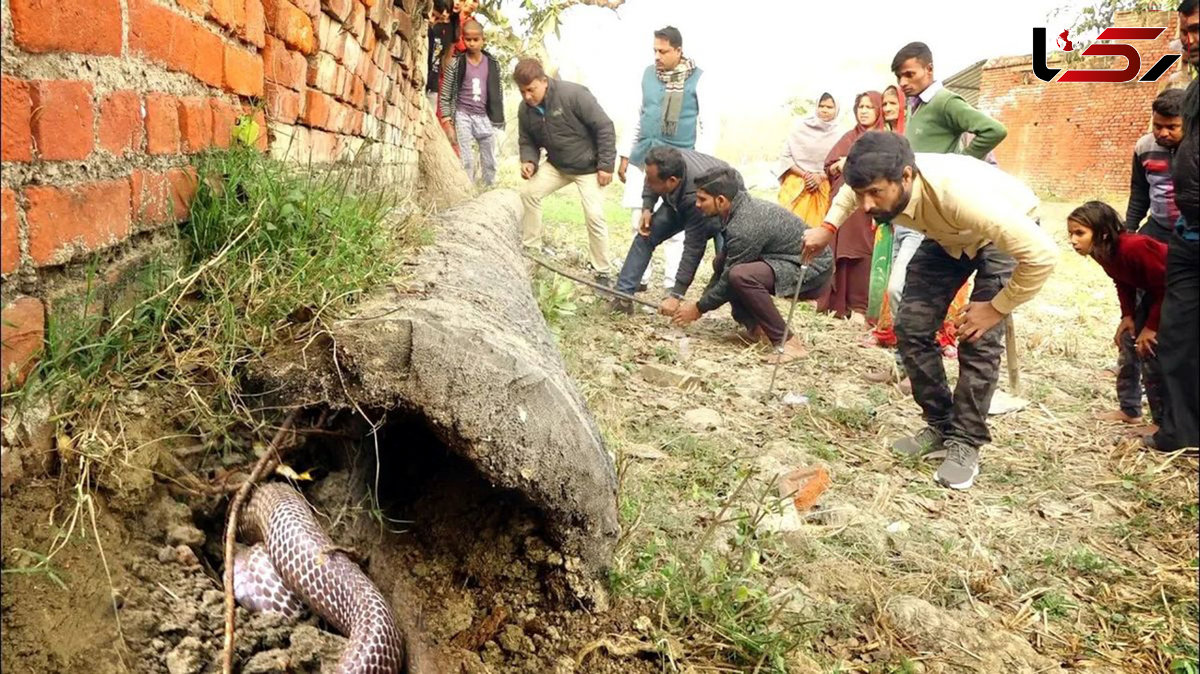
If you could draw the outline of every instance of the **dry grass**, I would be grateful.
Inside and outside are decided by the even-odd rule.
[[[744,578],[750,589],[765,591],[779,609],[769,617],[779,625],[803,623],[778,635],[800,634],[799,646],[777,661],[747,664],[726,634],[708,623],[669,613],[669,602],[660,601],[658,626],[671,672],[690,666],[713,671],[804,671],[814,657],[825,671],[980,671],[987,656],[953,643],[930,649],[895,627],[888,608],[901,595],[920,598],[984,634],[1016,634],[1043,658],[1039,662],[1011,663],[1014,671],[1032,671],[1049,665],[1143,672],[1195,672],[1197,637],[1197,461],[1145,452],[1122,429],[1093,421],[1093,413],[1115,407],[1114,381],[1102,371],[1117,358],[1110,339],[1118,316],[1115,291],[1098,266],[1063,247],[1060,266],[1045,290],[1016,316],[1027,409],[990,419],[994,442],[984,449],[982,472],[973,490],[950,492],[932,484],[934,465],[898,462],[886,450],[891,438],[921,426],[917,406],[896,389],[867,384],[861,374],[890,360],[888,351],[859,347],[865,327],[798,309],[795,329],[809,342],[811,357],[783,368],[776,391],[807,394],[811,404],[795,408],[760,400],[771,372],[755,351],[724,340],[735,326],[724,309],[683,333],[656,316],[614,317],[590,293],[576,292],[577,313],[557,319],[561,347],[621,465],[621,512],[627,528],[616,562],[618,595],[637,602],[636,588],[661,578],[662,564],[697,565],[705,553],[744,553],[746,536],[755,537],[760,571]],[[826,464],[835,482],[822,503],[851,514],[826,520],[779,515],[762,517],[749,534],[723,522],[706,550],[694,551],[695,541],[724,507],[753,512],[761,493],[751,489],[731,498],[740,476],[756,470],[762,484],[778,471],[812,463]],[[652,386],[636,374],[640,362],[673,363],[706,379],[702,390],[689,392]],[[583,227],[561,222],[550,234],[562,261],[583,267]],[[720,411],[724,423],[717,429],[687,428],[682,415],[700,406]],[[1042,221],[1057,237],[1069,205],[1045,204]],[[623,226],[613,225],[614,254],[624,251],[630,236]]]

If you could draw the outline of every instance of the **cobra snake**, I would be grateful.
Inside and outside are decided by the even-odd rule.
[[[253,612],[271,612],[297,618],[306,605],[350,639],[336,667],[337,674],[398,674],[404,671],[404,640],[388,602],[358,565],[337,548],[317,523],[307,502],[297,491],[280,482],[258,486],[240,516],[239,533],[250,546],[242,549],[234,558],[234,594],[240,605]]]

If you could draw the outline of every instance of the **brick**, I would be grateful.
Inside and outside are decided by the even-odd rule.
[[[177,0],[180,6],[184,9],[200,16],[206,16],[210,10],[210,0]]]
[[[164,173],[155,172],[138,169],[133,171],[130,177],[134,222],[143,228],[151,228],[167,224],[176,224],[188,220],[191,202],[194,198],[198,184],[195,170],[189,167],[185,169],[171,169]]]
[[[125,90],[114,92],[103,99],[99,108],[100,119],[98,137],[100,147],[117,156],[121,156],[140,151],[142,145],[144,124],[142,117],[142,100],[136,92]]]
[[[265,88],[266,113],[269,119],[273,121],[291,124],[299,117],[301,109],[302,94],[288,88],[268,82]]]
[[[238,32],[238,37],[243,40],[260,48],[264,47],[265,29],[265,15],[262,0],[245,0],[245,22],[243,26]]]
[[[366,18],[367,8],[360,2],[353,2],[350,17],[344,22],[346,30],[348,30],[355,40],[361,43],[366,33]]]
[[[26,220],[29,242],[29,253],[35,265],[42,266],[65,263],[81,250],[90,252],[103,248],[127,237],[130,231],[131,205],[130,181],[126,180],[102,181],[69,187],[33,186],[25,188],[24,193],[27,205]]]
[[[0,82],[0,157],[4,161],[28,162],[32,160],[33,137],[31,125],[32,103],[32,95],[27,81],[5,75]]]
[[[345,42],[344,52],[340,62],[351,72],[356,72],[361,62],[365,58],[365,54],[359,44],[351,39],[347,39]]]
[[[357,77],[352,77],[349,98],[349,102],[356,108],[360,107],[364,104],[366,96],[366,89],[363,80]]]
[[[232,141],[232,131],[239,113],[236,107],[227,101],[213,98],[209,102],[213,121],[212,125],[213,145],[219,148],[228,148]]]
[[[201,98],[190,97],[178,100],[178,111],[180,126],[180,134],[184,151],[188,153],[196,153],[208,148],[212,142],[212,111],[206,100]]]
[[[266,27],[268,32],[284,41],[288,46],[306,55],[312,55],[316,50],[316,41],[313,23],[311,17],[288,0],[263,0]]]
[[[11,0],[10,7],[13,24],[13,41],[25,51],[40,53],[57,51],[91,54],[120,55],[122,46],[122,13],[120,0],[90,0],[78,2],[67,2],[59,0]]]
[[[272,36],[266,36],[262,54],[265,80],[299,91],[305,87],[308,67],[306,59],[299,52],[288,49],[285,43]],[[324,54],[318,53],[318,59]]]
[[[237,31],[245,25],[246,17],[246,5],[245,0],[211,0],[211,6],[206,16],[230,31]]]
[[[297,7],[312,19],[317,18],[321,12],[321,0],[293,0]]]
[[[306,82],[309,87],[314,87],[326,93],[333,94],[338,93],[339,67],[333,57],[323,52],[319,52],[316,57],[309,62],[306,75]]]
[[[256,148],[262,151],[266,151],[269,146],[269,129],[266,120],[265,113],[260,109],[253,112],[253,119],[258,125],[260,132],[255,144]]]
[[[326,94],[312,89],[307,89],[304,110],[301,121],[310,127],[325,128],[328,124],[334,100]]]
[[[362,41],[363,48],[369,53],[373,51],[377,44],[377,38],[373,29],[368,28]]]
[[[32,82],[32,128],[34,141],[40,157],[46,160],[75,160],[87,158],[94,146],[94,117],[92,105],[92,85],[88,82],[68,80],[40,80]]]
[[[7,275],[16,270],[20,262],[19,223],[18,208],[15,191],[4,187],[0,192],[0,237],[0,274]]]
[[[349,16],[352,10],[353,0],[320,0],[321,8],[328,14],[337,18],[339,23],[344,22]]]
[[[191,66],[187,71],[206,84],[215,87],[222,87],[224,82],[225,50],[225,45],[218,35],[197,24],[191,24],[193,28],[194,44],[194,57]]]
[[[225,88],[240,95],[258,97],[263,96],[264,76],[263,61],[261,56],[257,53],[247,51],[232,45],[226,45],[225,52]]]
[[[43,347],[45,330],[45,309],[43,303],[35,298],[22,296],[0,309],[0,373],[2,390],[7,391],[21,386],[35,365]]]
[[[191,72],[195,63],[195,23],[148,0],[128,0],[129,14],[129,43],[131,51],[142,54],[179,72]]]
[[[411,16],[406,12],[394,12],[393,16],[395,20],[395,31],[403,37],[404,41],[411,41],[413,37],[413,26]]]
[[[180,128],[177,102],[173,97],[162,94],[149,94],[146,98],[146,116],[145,120],[147,141],[146,152],[153,155],[171,155],[180,153]]]

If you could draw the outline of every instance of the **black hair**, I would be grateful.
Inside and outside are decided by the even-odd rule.
[[[1163,91],[1155,98],[1152,104],[1152,111],[1156,114],[1167,117],[1174,117],[1181,116],[1184,109],[1184,99],[1186,94],[1185,90],[1177,88],[1171,88]]]
[[[683,42],[681,32],[676,28],[669,25],[654,31],[654,38],[661,39],[669,43],[672,48],[682,48]]]
[[[652,164],[656,166],[657,175],[661,181],[673,177],[683,179],[686,168],[681,152],[674,147],[662,145],[652,148],[647,154],[644,161],[647,167]]]
[[[836,106],[836,101],[833,96],[833,95],[827,92],[821,94],[818,100],[818,105],[827,99],[834,103]]]
[[[740,190],[740,183],[739,176],[735,170],[729,167],[722,167],[718,166],[708,170],[695,178],[695,187],[713,196],[723,196],[731,202]]]
[[[532,83],[534,80],[547,78],[546,74],[540,61],[533,58],[520,59],[514,70],[514,80],[520,87],[524,87]]]
[[[435,11],[442,12],[450,12],[453,7],[453,0],[434,0],[433,7]]]
[[[915,157],[909,142],[904,136],[888,131],[869,131],[861,136],[852,146],[848,154],[844,170],[844,181],[854,189],[863,189],[879,178],[883,178],[891,182],[898,182],[902,180],[904,168],[911,167],[916,173]]]
[[[1182,0],[1177,11],[1182,14],[1190,14],[1197,10],[1198,5],[1200,5],[1200,1],[1196,0]]]
[[[907,61],[914,58],[918,60],[922,65],[928,66],[932,64],[933,60],[932,53],[928,45],[922,42],[910,42],[899,50],[895,55],[891,64],[891,69],[894,74],[898,75],[900,70]]]
[[[1100,201],[1089,201],[1074,209],[1068,216],[1067,220],[1076,222],[1092,231],[1092,245],[1091,256],[1098,261],[1106,262],[1112,259],[1116,252],[1117,241],[1124,228],[1121,216],[1107,203]]]

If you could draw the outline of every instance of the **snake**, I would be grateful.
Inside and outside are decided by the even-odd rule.
[[[301,494],[286,484],[274,482],[258,486],[241,513],[238,532],[248,547],[243,547],[234,558],[234,596],[247,611],[275,613],[290,618],[300,617],[307,606],[349,639],[335,670],[339,674],[399,674],[405,671],[405,644],[389,602],[358,565],[335,545],[316,520],[310,506]]]

